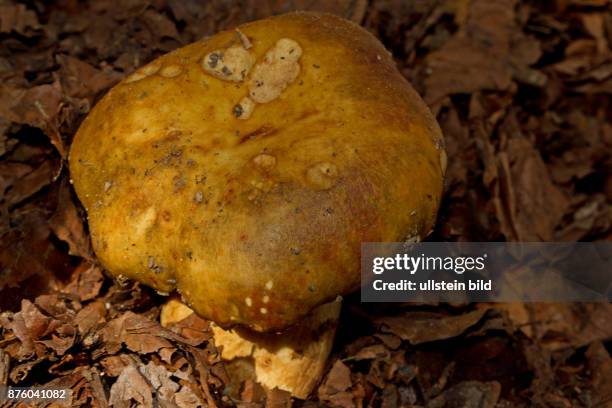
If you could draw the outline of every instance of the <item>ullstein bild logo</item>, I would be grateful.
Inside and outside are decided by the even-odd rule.
[[[593,302],[612,300],[612,242],[578,243],[529,243],[473,242],[469,243],[427,242],[414,244],[400,243],[367,243],[362,245],[362,285],[361,294],[363,302],[456,301],[519,302],[538,301],[574,302],[578,301]]]

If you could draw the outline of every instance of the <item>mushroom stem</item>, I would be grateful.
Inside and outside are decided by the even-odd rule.
[[[317,307],[298,324],[281,333],[259,333],[240,327],[227,330],[213,324],[212,328],[216,346],[221,348],[221,358],[229,362],[251,359],[254,369],[254,380],[268,389],[278,388],[289,392],[295,397],[305,399],[320,380],[332,347],[341,308],[341,298],[339,297],[334,301]],[[183,319],[192,313],[191,309],[176,300],[171,300],[162,308],[161,321],[163,326]],[[240,370],[240,377],[244,375],[245,370]]]

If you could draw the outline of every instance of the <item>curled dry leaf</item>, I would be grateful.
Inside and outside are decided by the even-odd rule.
[[[103,302],[98,300],[90,303],[78,312],[74,319],[77,325],[79,334],[84,338],[91,332],[95,332],[95,330],[101,323],[106,322],[106,317],[107,311]]]
[[[500,384],[495,382],[464,381],[452,387],[437,397],[431,400],[425,407],[430,408],[457,407],[472,408],[494,408],[499,400],[501,389]]]
[[[132,312],[127,312],[115,319],[110,321],[101,332],[103,340],[108,351],[113,354],[120,350],[123,344],[129,349],[135,352],[144,354],[157,352],[163,348],[173,348],[172,344],[166,337],[169,332],[162,328],[158,323],[154,322]]]
[[[118,73],[109,69],[100,70],[81,60],[67,55],[58,55],[56,58],[61,67],[60,70],[60,79],[62,86],[62,91],[71,97],[78,98],[87,98],[91,104],[95,97],[101,92],[111,87],[121,79],[121,75]]]
[[[528,242],[539,241],[551,241],[554,237],[554,231],[559,224],[568,206],[568,202],[561,190],[552,183],[546,166],[536,149],[525,138],[512,138],[509,142],[508,151],[510,166],[510,172],[507,176],[505,183],[513,185],[515,203],[511,206],[514,210],[513,218],[516,222],[515,227],[518,235],[516,239]]]
[[[609,373],[612,373],[612,358],[609,352],[601,342],[593,342],[586,351],[586,357],[588,358],[589,368],[591,375],[592,388],[594,391],[593,405],[596,406],[600,405],[604,406],[610,402],[610,398],[612,395],[612,378]]]
[[[153,407],[153,401],[151,386],[144,377],[134,365],[129,365],[123,369],[116,382],[112,386],[110,390],[109,405],[116,408],[129,408],[135,403],[137,407]]]
[[[319,388],[318,393],[318,397],[323,401],[330,403],[330,404],[348,407],[353,405],[353,394],[348,390],[352,386],[351,371],[341,360],[337,360],[333,365],[327,375],[327,377]]]
[[[64,286],[63,291],[78,297],[80,301],[85,301],[93,299],[97,297],[104,282],[104,276],[100,267],[89,262],[82,262],[73,272],[67,285]]]
[[[51,84],[45,84],[27,89],[12,87],[3,84],[0,89],[5,96],[0,104],[0,116],[19,124],[23,124],[39,128],[43,130],[62,157],[66,155],[66,149],[60,135],[59,130],[58,116],[61,110],[63,97],[60,82],[56,81]]]
[[[64,179],[59,186],[58,205],[55,211],[49,220],[51,229],[58,238],[68,244],[70,255],[78,256],[87,260],[93,260],[93,255],[91,249],[89,236],[86,231],[81,217],[78,211],[71,193],[68,180]]]
[[[23,300],[21,304],[21,311],[14,314],[3,314],[0,318],[0,323],[6,330],[11,330],[14,336],[18,338],[21,343],[17,357],[23,358],[29,355],[35,351],[35,342],[53,330],[56,324],[50,317],[43,315],[37,307],[31,302],[27,300]]]
[[[375,323],[381,326],[382,331],[391,333],[414,345],[429,342],[446,339],[460,335],[480,321],[484,315],[486,311],[482,310],[475,310],[468,313],[456,316],[446,316],[434,313],[418,312],[408,312],[398,316],[380,317],[375,319]]]
[[[570,347],[578,348],[591,343],[608,339],[612,337],[612,326],[608,323],[612,315],[612,305],[604,303],[590,304],[544,303],[531,304],[513,303],[511,304],[495,304],[495,308],[507,311],[511,320],[524,334],[538,342],[543,347],[550,350],[558,350]]]
[[[49,161],[44,161],[38,166],[29,171],[22,177],[15,181],[11,188],[4,197],[5,206],[11,207],[23,202],[23,201],[32,196],[51,183],[57,174],[57,169],[53,162]]]
[[[40,27],[36,13],[33,11],[28,9],[25,4],[17,4],[3,3],[0,7],[0,14],[2,17],[0,20],[0,33],[6,33],[17,32],[17,33],[29,36],[33,34],[32,31]]]
[[[506,90],[511,86],[512,72],[508,62],[511,37],[515,34],[514,9],[517,0],[507,0],[496,2],[489,2],[485,0],[476,0],[469,3],[468,19],[463,27],[439,50],[429,54],[427,65],[430,73],[425,81],[427,91],[425,99],[430,104],[439,103],[445,96],[456,93],[469,93],[483,89]]]

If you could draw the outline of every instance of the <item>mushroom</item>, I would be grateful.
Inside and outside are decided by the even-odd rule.
[[[341,298],[317,307],[299,322],[280,333],[260,333],[241,327],[230,329],[224,329],[213,323],[212,328],[215,344],[221,348],[221,357],[228,365],[233,386],[238,385],[245,379],[252,379],[269,389],[277,388],[288,391],[296,397],[305,399],[319,381],[324,371],[326,362],[332,347],[341,305]],[[178,299],[172,298],[162,306],[160,319],[162,326],[166,327],[190,316],[194,312]]]
[[[265,355],[269,377],[295,378],[295,383],[287,384],[278,379],[262,380],[266,386],[284,388],[304,398],[320,376],[332,343],[339,307],[336,298],[353,292],[360,286],[360,247],[362,242],[419,240],[430,232],[439,206],[446,163],[441,132],[428,108],[395,67],[393,59],[376,38],[357,25],[332,15],[298,12],[249,23],[175,50],[139,69],[109,91],[88,114],[73,140],[69,159],[74,188],[87,211],[93,246],[101,265],[114,277],[135,279],[165,294],[177,291],[190,310],[215,323],[216,344],[226,343],[224,354],[242,338],[253,344],[251,354]],[[281,343],[318,369],[295,376],[286,370],[303,370],[303,366],[276,368]],[[167,306],[165,316],[172,316],[177,303]],[[307,339],[315,344],[299,344]]]

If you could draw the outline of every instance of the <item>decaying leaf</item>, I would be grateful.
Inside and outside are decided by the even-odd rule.
[[[145,378],[134,365],[128,365],[121,373],[116,381],[111,388],[110,392],[109,405],[116,408],[129,408],[135,403],[137,407],[153,407],[152,387]]]
[[[467,381],[458,384],[450,388],[439,396],[431,400],[425,407],[430,408],[455,407],[476,408],[494,408],[498,401],[501,389],[499,383],[494,382],[484,383],[473,381]]]
[[[382,330],[396,335],[402,339],[409,342],[414,345],[434,341],[446,339],[460,335],[472,326],[479,322],[485,312],[484,310],[476,310],[465,314],[456,316],[446,316],[434,313],[416,312],[409,312],[398,316],[388,317],[379,317],[374,321],[381,326]]]
[[[94,258],[91,250],[89,237],[84,227],[83,220],[78,211],[73,200],[69,187],[68,181],[64,180],[59,186],[58,202],[58,206],[49,221],[51,229],[57,237],[68,244],[70,249],[69,251],[70,255],[79,256],[85,259],[90,260]]]
[[[90,248],[86,222],[70,190],[64,164],[73,134],[97,99],[114,84],[160,54],[245,22],[297,8],[333,12],[365,25],[392,53],[401,71],[430,104],[444,132],[449,160],[444,201],[431,240],[472,241],[488,240],[533,241],[612,239],[612,102],[612,5],[607,0],[574,0],[547,2],[467,0],[463,1],[245,1],[241,2],[181,0],[154,2],[136,0],[127,2],[2,2],[0,10],[0,385],[28,386],[37,384],[71,390],[69,406],[286,407],[295,402],[286,391],[268,390],[253,382],[240,383],[230,399],[226,369],[211,341],[209,322],[193,315],[165,329],[159,325],[159,307],[166,300],[145,287],[129,281],[115,282],[106,277]],[[354,301],[343,315],[331,361],[320,387],[301,406],[512,407],[517,406],[606,407],[612,398],[610,351],[612,311],[609,304],[393,305],[382,314],[372,315]]]
[[[150,320],[140,315],[135,314],[131,312],[126,313],[108,323],[107,325],[101,332],[102,337],[106,344],[106,348],[113,353],[117,351],[125,344],[127,348],[137,353],[144,353],[142,354],[157,352],[164,348],[173,348],[172,344],[166,338],[168,332],[157,323]]]

